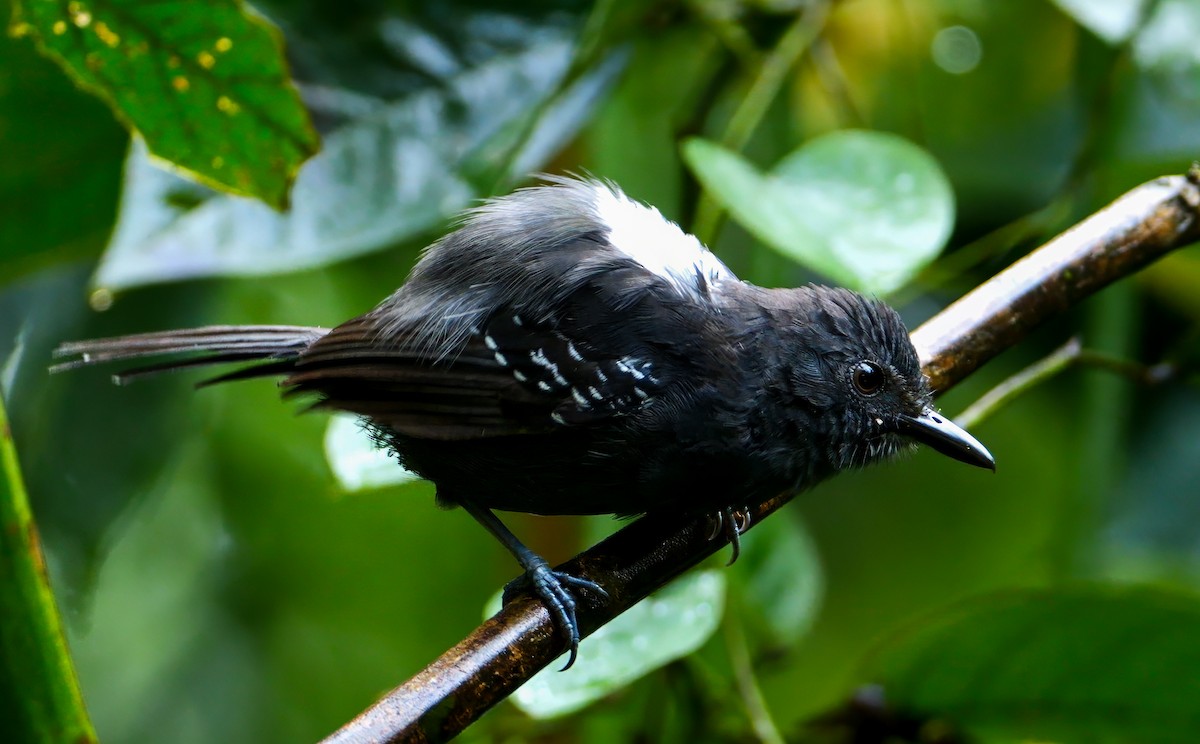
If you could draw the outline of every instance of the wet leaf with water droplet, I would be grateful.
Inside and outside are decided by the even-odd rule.
[[[553,664],[537,674],[514,693],[512,699],[518,707],[534,718],[553,718],[577,711],[627,685],[651,671],[692,653],[706,642],[719,626],[724,606],[726,579],[722,570],[694,571],[678,579],[633,607],[583,641],[575,665],[563,672],[558,671],[560,665]],[[500,594],[488,606],[492,612],[498,610]]]
[[[864,131],[838,131],[811,140],[781,160],[771,172],[763,174],[741,156],[709,141],[691,140],[684,145],[685,160],[708,190],[751,233],[785,255],[838,283],[868,293],[885,294],[899,289],[939,254],[953,227],[954,199],[949,182],[934,159],[921,148],[895,135]]]
[[[376,445],[357,417],[348,415],[335,415],[330,418],[324,440],[326,459],[343,490],[350,492],[403,484],[418,479],[416,475],[401,466],[393,456]]]

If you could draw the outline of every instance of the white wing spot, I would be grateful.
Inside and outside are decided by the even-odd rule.
[[[513,370],[513,375],[516,380],[520,382],[526,382],[528,379],[524,373],[519,370]]]
[[[512,321],[515,325],[520,327],[524,325],[524,321],[520,316],[516,314],[512,316]]]
[[[501,352],[497,351],[493,354],[495,359],[501,366],[508,366],[508,362],[505,356]]]
[[[572,387],[571,392],[573,398],[580,407],[584,409],[591,409],[591,404],[576,388]]]
[[[550,385],[544,381],[537,381],[538,388],[548,393],[552,389]]]
[[[718,290],[722,282],[736,279],[732,272],[694,236],[686,233],[676,224],[664,218],[658,210],[631,199],[615,187],[593,183],[593,206],[597,216],[609,229],[608,241],[612,246],[666,281],[680,294],[695,299],[706,299],[709,291]]]
[[[567,346],[567,350],[571,358],[578,362],[583,362],[584,360],[583,356],[577,350],[573,343],[568,341]]]
[[[597,388],[593,386],[589,386],[588,389],[589,394],[593,399],[597,401],[601,401],[604,399],[603,395]]]
[[[629,362],[638,363],[634,360],[627,357],[617,361],[617,365],[620,370],[634,377],[635,379],[640,380],[644,379],[647,376],[641,371],[632,366]]]
[[[638,387],[634,386],[633,390],[638,397],[644,400],[649,398],[649,395],[645,391]]]
[[[566,387],[569,383],[567,379],[561,375],[557,364],[549,360],[542,349],[531,351],[529,355],[532,362],[548,370],[556,383]]]
[[[489,335],[485,335],[484,340],[485,344],[489,350],[495,351],[498,347],[497,342]]]
[[[566,425],[566,422],[562,416],[562,415],[556,412],[552,412],[550,415],[551,419],[560,425]]]

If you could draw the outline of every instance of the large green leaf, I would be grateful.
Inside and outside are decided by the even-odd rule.
[[[40,49],[64,68],[79,85],[107,101],[119,119],[144,137],[151,152],[168,164],[220,189],[257,197],[278,208],[286,205],[288,188],[302,161],[317,150],[318,140],[288,75],[278,32],[260,17],[247,12],[240,0],[164,1],[149,3],[127,0],[43,0],[18,4],[13,28],[36,38]]]
[[[1070,589],[1014,592],[967,603],[940,614],[920,626],[885,643],[867,668],[865,678],[883,685],[889,703],[903,711],[946,717],[970,731],[1012,739],[1052,740],[1059,742],[1176,742],[1192,740],[1200,726],[1200,597],[1139,588],[1082,587]]]
[[[55,262],[97,255],[107,237],[116,213],[118,185],[127,136],[98,101],[78,90],[55,65],[41,57],[27,41],[0,34],[0,141],[4,154],[0,177],[0,283],[4,284]],[[10,3],[0,0],[0,20],[10,16]]]
[[[741,156],[705,140],[690,140],[684,147],[684,157],[705,186],[747,230],[777,250],[840,284],[866,292],[885,294],[898,289],[938,255],[953,228],[954,202],[950,185],[935,160],[922,149],[897,136],[878,132],[839,131],[813,139],[781,160],[769,174],[763,174]]]
[[[686,574],[641,602],[598,630],[580,645],[576,664],[562,673],[554,665],[542,670],[514,693],[512,700],[529,715],[539,718],[553,718],[576,711],[620,689],[649,672],[695,651],[714,633],[720,622],[724,604],[726,578],[719,570],[704,570]],[[498,610],[498,594],[489,606]]]
[[[212,275],[261,275],[310,268],[377,250],[434,229],[482,194],[473,175],[515,151],[503,180],[540,166],[575,131],[620,69],[618,64],[606,63],[559,94],[571,57],[570,35],[549,27],[534,35],[528,47],[512,54],[499,54],[435,87],[412,94],[328,135],[324,149],[301,171],[293,192],[294,210],[284,215],[249,200],[228,196],[212,197],[153,167],[136,147],[128,160],[120,221],[94,281],[109,289]]]

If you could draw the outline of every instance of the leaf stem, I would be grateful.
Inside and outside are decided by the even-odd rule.
[[[73,665],[70,658],[24,486],[8,422],[0,399],[0,698],[8,697],[11,701],[2,708],[15,713],[16,720],[6,722],[6,730],[18,741],[82,744],[96,741],[96,736],[86,712]]]
[[[810,4],[806,10],[799,14],[770,53],[764,58],[757,75],[741,103],[733,113],[719,142],[725,147],[739,151],[745,147],[777,96],[788,75],[822,30],[828,15],[828,1],[820,0]],[[716,237],[724,218],[724,209],[706,190],[702,190],[697,206],[692,232],[705,244],[710,244]]]
[[[1167,362],[1149,365],[1118,358],[1096,351],[1084,349],[1078,337],[1072,337],[1069,341],[1046,357],[1005,380],[987,392],[955,418],[955,422],[965,428],[972,428],[993,414],[1000,408],[1028,390],[1073,366],[1087,366],[1114,373],[1140,385],[1155,386],[1180,378],[1183,368],[1178,365]]]
[[[726,644],[730,661],[734,671],[736,687],[741,698],[753,730],[758,740],[764,744],[785,744],[785,740],[779,731],[768,709],[755,675],[746,637],[740,621],[735,612],[728,611],[723,624]]]
[[[1028,390],[1060,373],[1072,364],[1079,356],[1081,349],[1081,343],[1078,337],[1072,337],[1069,341],[1046,357],[1005,380],[990,390],[955,418],[955,422],[965,428],[974,427],[1007,403]]]

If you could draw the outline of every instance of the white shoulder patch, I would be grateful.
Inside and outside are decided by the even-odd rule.
[[[593,183],[592,188],[596,213],[602,223],[610,229],[609,241],[613,247],[635,260],[649,271],[665,279],[684,296],[701,299],[710,291],[719,291],[722,282],[737,281],[736,276],[694,236],[685,232],[676,224],[668,220],[656,209],[631,199],[622,192],[605,184]]]

